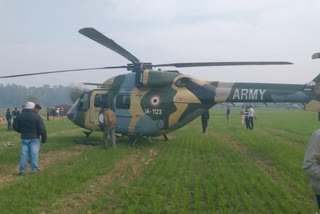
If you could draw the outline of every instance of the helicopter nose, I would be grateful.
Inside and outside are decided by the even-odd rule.
[[[73,117],[74,114],[72,114],[74,113],[69,110],[67,113],[67,118],[72,121]]]

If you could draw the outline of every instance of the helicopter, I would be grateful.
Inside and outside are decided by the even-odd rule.
[[[292,62],[276,61],[218,62],[196,62],[161,64],[155,64],[142,62],[135,56],[112,40],[93,28],[84,28],[79,30],[79,33],[108,48],[130,61],[128,65],[63,70],[3,76],[1,78],[6,78],[79,71],[114,69],[126,69],[132,72],[113,77],[102,83],[94,83],[98,88],[83,93],[67,113],[67,117],[75,124],[90,131],[84,133],[88,136],[94,131],[102,131],[103,117],[100,108],[106,104],[115,112],[117,119],[116,132],[128,136],[131,142],[135,142],[140,137],[151,137],[163,135],[181,128],[205,112],[216,104],[225,102],[232,103],[258,102],[265,103],[292,102],[305,104],[305,110],[316,111],[320,112],[320,74],[307,84],[242,83],[234,82],[205,81],[183,74],[176,70],[157,70],[153,68],[168,67],[174,67],[178,68],[212,66],[241,66],[264,65],[290,65]],[[312,55],[313,59],[320,58],[320,52]]]

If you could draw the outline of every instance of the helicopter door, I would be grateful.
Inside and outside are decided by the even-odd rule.
[[[90,123],[90,124],[98,129],[99,127],[99,123],[98,116],[101,109],[102,95],[106,93],[108,91],[106,90],[94,90],[91,95],[90,98],[89,119]]]
[[[125,133],[129,133],[129,127],[132,116],[130,112],[131,100],[131,94],[118,94],[115,98],[115,109],[117,117],[117,132]]]

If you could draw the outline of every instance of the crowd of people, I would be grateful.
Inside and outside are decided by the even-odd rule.
[[[21,141],[22,151],[20,163],[20,174],[25,173],[26,163],[26,158],[30,155],[32,173],[33,172],[38,170],[38,163],[39,141],[41,135],[42,137],[42,143],[46,142],[46,133],[43,121],[45,119],[49,120],[51,116],[59,118],[64,111],[63,107],[51,108],[47,108],[46,114],[46,118],[40,114],[41,106],[32,102],[27,102],[22,108],[21,113],[17,107],[12,112],[8,107],[6,114],[8,132],[14,130],[21,133]],[[109,141],[111,141],[113,148],[116,148],[116,144],[115,129],[117,121],[115,113],[113,112],[108,104],[105,103],[101,106],[101,110],[99,115],[100,127],[104,134],[102,144],[105,149],[109,149]],[[247,129],[253,129],[254,125],[253,120],[256,117],[254,109],[250,106],[245,106],[241,111],[241,123],[246,125]],[[202,129],[202,133],[206,132],[210,115],[208,110],[201,115]],[[229,106],[226,112],[227,120],[230,120],[231,110]],[[28,123],[24,121],[27,118],[32,119]],[[102,121],[100,121],[100,115],[102,115]]]
[[[9,132],[13,130],[21,134],[21,153],[20,160],[19,175],[23,175],[26,171],[28,158],[30,160],[31,168],[31,172],[34,173],[39,172],[38,159],[40,147],[40,143],[46,143],[47,139],[47,135],[45,126],[43,122],[44,118],[39,113],[41,106],[32,102],[27,102],[22,108],[21,113],[16,107],[12,112],[8,107],[6,114],[6,118]],[[317,129],[312,135],[305,152],[303,163],[303,168],[309,175],[310,179],[310,183],[314,191],[319,210],[320,212],[320,129]],[[115,129],[117,121],[117,117],[108,104],[101,105],[101,110],[99,114],[99,121],[104,134],[103,137],[103,147],[107,150],[109,147],[109,138],[113,148],[116,148],[116,144]],[[256,119],[256,115],[255,111],[251,105],[242,106],[240,113],[241,117],[241,125],[245,124],[247,129],[254,130],[254,119]],[[205,133],[207,128],[209,117],[209,111],[205,111],[201,116],[202,128],[202,132]],[[226,111],[227,120],[230,120],[231,110],[229,106]],[[58,116],[59,118],[61,109],[59,107],[56,111],[57,118]],[[47,120],[49,120],[49,114],[50,116],[49,108],[47,108]],[[100,115],[102,115],[102,121],[100,121]]]
[[[54,118],[59,118],[66,115],[66,112],[63,107],[49,108],[48,106],[46,112],[46,117],[45,117],[41,114],[40,113],[41,107],[39,104],[35,104],[35,111],[38,112],[40,117],[44,120],[50,120],[50,118],[56,119]],[[16,117],[20,114],[20,111],[16,106],[12,112],[10,108],[7,109],[5,118],[7,122],[7,127],[8,131],[12,131],[12,125]],[[23,105],[21,109],[22,112],[25,107],[25,105]]]
[[[32,102],[28,102],[22,106],[21,113],[16,107],[12,112],[10,108],[7,109],[6,114],[7,128],[9,132],[13,130],[21,134],[21,153],[20,160],[19,175],[23,175],[26,171],[27,165],[27,160],[30,160],[31,170],[32,173],[35,173],[39,171],[38,162],[38,158],[40,147],[40,142],[44,144],[47,140],[47,135],[45,126],[43,121],[46,119],[49,120],[51,116],[59,118],[62,115],[64,115],[64,111],[63,107],[58,107],[54,109],[47,107],[46,118],[40,114],[41,106]],[[115,130],[117,119],[115,114],[107,104],[101,106],[101,112],[103,116],[102,127],[104,135],[103,136],[103,146],[106,150],[109,146],[108,142],[110,138],[113,148],[116,148],[116,143]]]
[[[242,108],[240,112],[241,116],[241,124],[244,124],[245,121],[246,128],[252,130],[254,129],[254,119],[256,119],[256,115],[255,111],[252,106],[253,105],[247,105],[243,107]]]
[[[243,125],[245,124],[247,129],[252,130],[254,129],[254,121],[256,118],[256,114],[254,109],[252,105],[244,105],[240,111],[241,119],[241,124]],[[208,125],[209,116],[209,112],[208,110],[201,114],[202,133],[205,133]],[[231,117],[231,109],[229,105],[226,110],[226,117],[227,121],[229,121]]]

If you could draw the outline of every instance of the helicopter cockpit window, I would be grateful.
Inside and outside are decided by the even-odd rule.
[[[130,95],[118,95],[116,99],[116,108],[125,109],[129,109],[130,107]]]
[[[88,93],[85,93],[80,97],[78,109],[81,110],[85,111],[89,109],[89,104]]]
[[[102,98],[101,94],[97,94],[96,96],[95,94],[94,103],[94,107],[101,107],[102,102]]]
[[[178,87],[185,87],[190,81],[190,79],[186,77],[184,77],[179,79],[175,82],[175,85]]]

